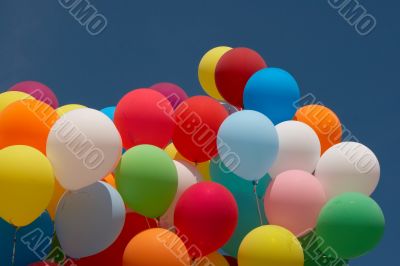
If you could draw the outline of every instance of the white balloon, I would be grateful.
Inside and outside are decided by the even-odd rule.
[[[177,161],[173,160],[174,163],[177,169],[178,177],[178,185],[177,192],[173,201],[168,209],[164,215],[160,217],[160,226],[164,228],[168,229],[174,226],[174,213],[177,202],[185,190],[191,186],[195,184],[202,179],[200,174],[196,168],[192,165],[186,162],[181,161]]]
[[[66,192],[62,197],[57,208],[55,220],[55,226],[57,237],[64,252],[69,256],[73,258],[80,258],[93,255],[98,253],[109,247],[116,239],[122,230],[125,220],[125,208],[124,203],[119,193],[111,186],[103,182],[98,182],[75,192]]]
[[[77,190],[92,184],[102,179],[115,168],[121,156],[122,150],[122,141],[118,131],[113,123],[106,115],[99,111],[88,108],[84,108],[71,111],[62,116],[54,125],[49,134],[47,142],[47,156],[52,164],[54,169],[55,175],[61,185],[68,190]]]
[[[288,170],[302,170],[311,173],[314,171],[320,157],[320,150],[321,150],[319,138],[312,128],[306,124],[298,121],[286,121],[276,125],[279,142],[279,149],[277,158],[269,171],[271,178],[275,178],[279,174]]]
[[[324,153],[318,162],[315,173],[316,177],[320,179],[329,197],[332,197],[347,192],[359,192],[369,196],[375,189],[379,181],[380,175],[380,167],[378,159],[372,151],[362,144],[354,142],[343,142],[333,146]]]

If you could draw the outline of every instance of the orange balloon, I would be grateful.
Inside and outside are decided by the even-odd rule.
[[[59,183],[56,178],[55,181],[53,196],[47,208],[48,211],[50,216],[52,219],[53,220],[55,219],[55,215],[58,203],[63,194],[64,194],[65,190]]]
[[[227,260],[220,254],[216,252],[214,252],[204,257],[200,258],[195,261],[194,265],[199,266],[207,266],[211,265],[218,266],[229,266],[229,264]]]
[[[295,120],[302,122],[310,126],[317,134],[319,138],[321,146],[321,155],[328,149],[332,146],[340,142],[342,137],[342,126],[340,121],[336,114],[333,111],[326,107],[321,105],[307,105],[297,110],[294,119]]]
[[[33,147],[41,151],[42,153],[46,154],[46,147],[47,139],[50,129],[59,117],[54,109],[45,103],[34,99],[27,99],[15,102],[7,106],[0,114],[0,149],[8,146],[17,145],[25,145]]]
[[[158,265],[169,266],[187,266],[191,265],[190,258],[184,243],[177,235],[167,230],[160,228],[155,228],[144,231],[137,235],[130,241],[125,250],[123,257],[123,266],[154,266]]]
[[[103,177],[103,181],[107,183],[112,186],[112,187],[116,189],[116,183],[114,175],[111,173],[108,175],[104,178]]]

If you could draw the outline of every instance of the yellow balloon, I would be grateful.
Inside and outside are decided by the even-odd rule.
[[[48,206],[47,209],[51,218],[54,220],[55,219],[55,215],[58,203],[60,199],[65,192],[66,191],[59,183],[55,178],[55,180],[54,191],[52,197]]]
[[[243,240],[239,248],[238,257],[238,264],[241,266],[263,266],[267,265],[276,266],[304,266],[304,259],[303,250],[300,243],[292,233],[283,227],[272,225],[264,225],[266,226],[261,226],[251,231]]]
[[[0,112],[4,109],[10,104],[19,100],[30,99],[34,99],[32,96],[26,93],[18,91],[8,91],[0,94]]]
[[[55,178],[52,167],[48,159],[39,151],[31,147],[22,145],[10,146],[0,150],[0,217],[15,226],[26,226],[35,220],[45,210],[49,203],[53,194]]]
[[[212,97],[218,100],[224,100],[220,94],[217,88],[215,80],[215,70],[218,63],[221,57],[228,51],[232,49],[231,47],[221,46],[212,49],[205,54],[202,58],[199,64],[198,73],[199,82],[206,93]]]
[[[57,114],[61,117],[63,115],[71,111],[78,109],[87,108],[87,107],[82,105],[76,104],[69,104],[60,107],[56,109]]]
[[[220,254],[216,252],[214,252],[204,257],[200,258],[195,261],[194,265],[199,266],[206,266],[210,265],[217,266],[229,266],[229,264],[225,258]]]
[[[210,160],[202,163],[198,163],[197,166],[195,163],[188,160],[179,153],[173,143],[170,143],[164,150],[169,156],[171,159],[179,161],[183,161],[191,164],[196,167],[196,169],[200,172],[201,176],[204,181],[211,181],[211,177],[209,171]]]

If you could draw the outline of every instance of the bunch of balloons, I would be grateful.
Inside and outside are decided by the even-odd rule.
[[[179,85],[165,82],[133,90],[125,94],[116,105],[97,110],[78,104],[59,105],[58,99],[51,89],[42,83],[31,81],[20,82],[7,91],[0,94],[0,234],[0,259],[4,265],[109,265],[134,266],[177,265],[253,266],[348,265],[348,260],[363,255],[375,247],[384,233],[384,216],[377,203],[369,197],[377,186],[380,174],[379,162],[373,152],[364,145],[343,139],[341,122],[332,110],[317,104],[298,106],[301,91],[295,78],[285,70],[268,66],[262,56],[248,48],[217,47],[207,52],[200,61],[197,77],[208,96],[188,96]]]

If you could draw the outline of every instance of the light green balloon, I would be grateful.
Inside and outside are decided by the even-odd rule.
[[[316,230],[317,234],[324,240],[324,250],[329,247],[335,251],[341,258],[350,259],[363,255],[374,248],[379,242],[383,235],[385,224],[384,216],[378,204],[372,198],[360,193],[345,193],[331,199],[323,208],[318,219]]]
[[[177,191],[178,181],[177,171],[173,162],[167,154],[159,148],[151,145],[140,145],[132,148],[125,152],[115,172],[117,188],[127,206],[138,213],[151,218],[155,218],[160,216],[166,212],[173,200]]]

